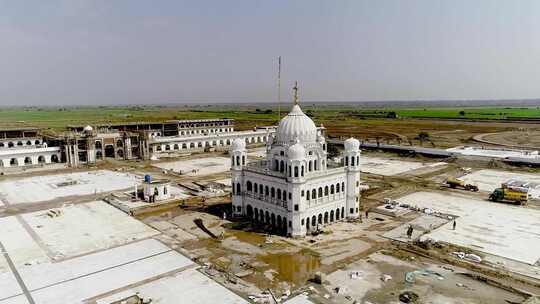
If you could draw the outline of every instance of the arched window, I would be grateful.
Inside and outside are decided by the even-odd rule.
[[[312,170],[312,161],[310,160],[308,164],[308,172],[311,172]]]
[[[236,164],[234,165],[239,166],[240,164],[240,156],[237,155],[236,158]]]
[[[282,159],[280,162],[280,172],[283,173],[285,168],[284,162]]]
[[[346,156],[345,159],[345,166],[348,166],[349,162],[348,160],[348,156]]]
[[[327,186],[325,186],[324,191],[324,195],[327,196],[329,195],[329,187]]]
[[[335,190],[334,185],[331,185],[330,190],[330,194],[334,194],[335,192]]]
[[[236,193],[239,195],[241,192],[241,187],[240,183],[237,183]]]
[[[355,166],[355,157],[351,157],[351,166]]]
[[[187,149],[187,144],[185,143],[182,144],[182,149]]]
[[[9,149],[10,148],[14,147],[14,143],[13,142],[9,142],[8,145]]]
[[[275,189],[273,186],[271,189],[271,198],[274,198],[275,196]]]
[[[304,174],[304,167],[302,164],[301,169],[301,175],[303,178]]]
[[[315,199],[317,198],[316,193],[316,189],[313,189],[312,192],[312,198]]]
[[[274,171],[278,171],[279,169],[279,163],[277,159],[274,159],[274,164],[273,169]]]
[[[277,189],[277,199],[280,200],[281,200],[281,189]]]
[[[336,185],[336,193],[339,193],[340,191],[340,185],[338,182]]]
[[[101,141],[96,141],[95,144],[95,149],[102,149],[102,145]]]
[[[242,157],[242,165],[244,166],[246,162],[246,158],[244,154]]]
[[[0,147],[4,147],[6,145],[2,142],[0,142]]]
[[[26,143],[26,145],[32,145],[32,143],[29,139]]]
[[[342,191],[345,191],[345,186],[343,185],[345,185],[343,181],[341,184],[341,187]]]
[[[321,187],[319,187],[318,192],[318,198],[321,198],[323,195],[323,188]]]
[[[268,196],[269,194],[269,187],[267,186],[265,186],[265,195]]]
[[[247,191],[251,192],[252,190],[252,185],[251,181],[247,181],[246,185],[247,187]]]
[[[173,149],[174,150],[179,150],[179,145],[178,144],[174,144]]]
[[[317,161],[314,161],[314,171],[317,171],[318,169],[318,165]]]
[[[306,193],[306,200],[310,200],[310,192],[309,189]]]
[[[170,145],[166,145],[165,148],[166,151],[170,151],[171,148]]]
[[[294,177],[298,177],[299,172],[298,171],[298,166],[295,166],[294,169]]]
[[[287,191],[284,190],[282,194],[282,197],[283,201],[287,201]]]
[[[254,183],[254,192],[257,193],[258,193],[258,184],[256,183]]]

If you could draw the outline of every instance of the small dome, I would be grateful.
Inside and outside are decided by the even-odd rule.
[[[356,139],[351,137],[351,138],[348,139],[344,141],[344,146],[346,151],[358,151],[360,146],[360,142]]]
[[[289,147],[288,152],[288,158],[291,160],[299,160],[305,158],[306,152],[304,148],[300,143],[297,143]]]
[[[277,131],[277,142],[284,143],[290,143],[297,139],[302,143],[315,142],[317,135],[317,129],[313,121],[306,115],[302,111],[299,105],[297,104],[293,106],[293,107],[290,113],[280,121]]]
[[[93,130],[93,128],[89,125],[88,125],[82,129],[84,130],[82,131],[87,132],[92,132]]]
[[[246,145],[245,140],[241,139],[242,138],[238,138],[234,140],[232,144],[231,150],[236,151],[241,151],[245,150]]]

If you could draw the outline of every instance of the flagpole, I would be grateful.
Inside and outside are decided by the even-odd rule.
[[[281,83],[280,79],[281,71],[281,56],[279,56],[278,59],[278,75],[277,79],[278,95],[278,124],[281,119]]]

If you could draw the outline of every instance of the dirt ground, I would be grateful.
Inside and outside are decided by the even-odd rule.
[[[422,213],[413,212],[398,218],[370,212],[369,217],[355,222],[340,222],[323,227],[321,234],[300,239],[292,239],[265,232],[263,228],[252,223],[239,220],[223,219],[223,212],[229,210],[228,202],[215,201],[204,208],[180,208],[166,212],[140,217],[142,221],[166,234],[163,240],[206,267],[206,274],[243,296],[251,296],[257,303],[273,303],[272,296],[287,298],[292,294],[305,293],[313,303],[379,303],[399,303],[399,295],[407,290],[419,296],[417,303],[521,303],[529,292],[533,294],[539,291],[540,285],[536,280],[515,280],[510,276],[499,276],[496,270],[485,271],[452,262],[437,256],[424,256],[420,248],[411,247],[411,251],[403,251],[401,245],[382,236],[386,232],[418,218]],[[362,174],[363,182],[371,188],[361,194],[363,209],[372,209],[381,204],[384,198],[395,198],[418,191],[434,190],[439,191],[464,191],[446,188],[440,184],[449,176],[458,176],[464,172],[464,164],[476,168],[484,168],[487,164],[453,160],[443,167],[415,170],[394,176],[381,176],[373,174]],[[405,273],[421,269],[429,269],[441,274],[443,279],[420,275],[415,283],[404,282]],[[213,238],[194,223],[195,219],[201,219],[207,229],[218,238]],[[398,157],[379,152],[369,152],[368,155],[379,157]],[[428,158],[400,158],[406,161],[430,162]],[[501,284],[489,284],[475,276],[488,277]],[[316,284],[313,280],[317,273],[322,273],[322,284]],[[361,272],[361,278],[351,279],[351,272]],[[386,282],[382,281],[383,274],[393,278]],[[484,195],[479,193],[469,193],[472,197]],[[515,289],[500,286],[516,286]],[[446,255],[448,251],[444,250],[441,256]],[[512,171],[520,168],[507,168]]]
[[[397,242],[381,236],[387,232],[420,217],[423,213],[417,211],[396,217],[374,213],[374,208],[381,205],[385,198],[395,199],[419,191],[465,192],[442,186],[442,181],[451,176],[461,176],[466,168],[477,169],[493,168],[519,172],[538,173],[537,169],[513,167],[496,162],[461,159],[432,159],[420,157],[402,157],[374,151],[362,154],[384,158],[390,157],[413,162],[447,162],[445,166],[411,171],[392,176],[362,173],[362,182],[370,187],[362,193],[361,204],[364,211],[370,210],[368,218],[352,222],[340,222],[324,226],[320,234],[294,239],[267,232],[264,227],[239,219],[224,218],[223,213],[230,214],[230,198],[221,197],[167,210],[141,215],[138,219],[161,232],[160,240],[204,266],[204,273],[237,293],[258,303],[274,303],[276,298],[282,302],[295,295],[303,293],[314,303],[367,303],[375,304],[400,303],[399,298],[406,291],[419,297],[411,303],[458,304],[480,303],[485,304],[521,303],[528,295],[540,293],[540,281],[526,276],[511,274],[491,265],[466,263],[448,258],[449,250],[469,250],[465,248],[430,247],[428,251],[423,245],[412,242]],[[472,137],[479,134],[518,130],[524,126],[535,131],[535,126],[521,123],[465,122],[418,120],[358,120],[353,123],[334,120],[323,122],[330,136],[352,136],[401,143],[422,144],[414,139],[420,131],[428,132],[432,143],[439,148],[474,143]],[[136,161],[122,162],[109,160],[95,168],[127,171],[167,178],[178,184],[184,183],[221,180],[230,177],[230,172],[225,172],[204,176],[178,176],[152,166],[149,162]],[[28,205],[0,209],[0,216],[29,212],[38,206]],[[418,275],[413,283],[405,281],[406,273],[426,269],[438,274]],[[216,152],[174,158],[178,160],[225,155]],[[472,197],[483,197],[486,193],[466,193]],[[52,201],[43,203],[50,207],[62,202]],[[28,176],[34,173],[22,173],[7,178]],[[51,174],[67,171],[60,170],[41,174]]]

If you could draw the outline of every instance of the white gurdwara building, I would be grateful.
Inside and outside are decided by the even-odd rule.
[[[266,160],[253,162],[248,162],[245,141],[240,139],[234,141],[230,150],[232,162],[231,166],[233,191],[232,196],[232,207],[234,216],[244,216],[273,228],[277,232],[295,237],[302,236],[324,225],[345,219],[354,219],[359,217],[360,191],[360,158],[359,141],[353,138],[347,139],[344,144],[343,160],[339,163],[334,163],[327,158],[327,147],[322,128],[318,129],[310,118],[303,113],[298,103],[297,85],[294,89],[294,106],[288,115],[281,120],[275,134],[268,138]]]

